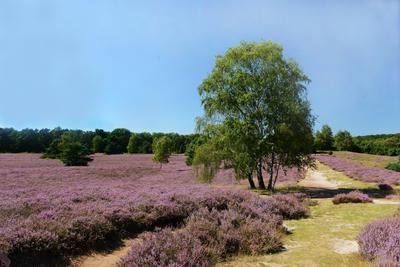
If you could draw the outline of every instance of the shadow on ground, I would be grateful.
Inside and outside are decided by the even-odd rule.
[[[298,191],[305,193],[312,198],[333,198],[335,195],[343,193],[348,193],[355,190],[361,191],[371,197],[376,198],[384,198],[392,192],[388,191],[384,191],[377,188],[358,189],[356,188],[340,188],[336,189],[318,188],[303,188]]]

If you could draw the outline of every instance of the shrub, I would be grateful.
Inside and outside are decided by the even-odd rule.
[[[261,198],[245,192],[234,192],[222,191],[218,194],[213,194],[212,197],[206,195],[198,200],[199,207],[186,219],[183,228],[174,232],[170,229],[142,236],[143,242],[134,244],[127,256],[123,257],[119,265],[124,266],[208,266],[213,265],[217,262],[238,253],[254,255],[277,252],[282,249],[281,235],[283,230],[282,218],[300,218],[308,215],[308,209],[303,206],[307,202],[305,194],[280,194],[267,198]],[[174,197],[174,202],[187,203],[191,198]]]
[[[382,184],[378,184],[379,189],[385,191],[392,191],[393,189],[394,188],[390,185],[385,183],[380,183]]]
[[[143,239],[140,243],[134,245],[130,251],[121,261],[118,265],[120,266],[139,267],[145,266],[149,267],[168,266],[210,266],[212,263],[214,254],[210,254],[210,251],[205,251],[205,247],[201,244],[200,240],[196,238],[187,231],[178,231],[174,233],[171,229],[165,229],[158,232],[145,234],[140,237]]]
[[[395,162],[397,163],[390,163],[385,167],[386,169],[395,171],[400,172],[400,162]]]
[[[253,213],[251,217],[235,209],[236,208],[220,211],[214,209],[210,210],[203,208],[191,215],[186,221],[186,227],[180,230],[174,232],[170,229],[165,230],[155,233],[143,235],[143,243],[134,244],[129,254],[122,259],[120,266],[209,266],[236,253],[240,252],[248,254],[257,254],[275,252],[281,249],[282,245],[280,232],[281,228],[280,220],[276,216],[269,214],[269,215]]]
[[[290,193],[286,194],[277,194],[272,197],[271,201],[268,202],[266,206],[266,210],[271,210],[273,213],[281,215],[285,219],[296,219],[305,218],[309,216],[309,209],[307,204],[304,203],[308,201],[308,199],[305,194],[301,193]]]
[[[61,152],[59,156],[60,160],[64,163],[65,166],[87,166],[89,162],[93,159],[88,156],[90,152],[85,146],[80,143],[74,141],[70,142],[69,141],[67,142],[62,142],[60,145]]]
[[[361,191],[352,191],[352,192],[345,194],[337,194],[332,200],[334,204],[351,203],[370,203],[374,202],[370,199],[368,195],[360,192]]]
[[[384,257],[379,257],[376,261],[375,263],[376,267],[398,267],[400,266],[399,262],[395,262],[397,261],[393,259],[389,259]]]
[[[369,224],[362,230],[359,236],[358,241],[360,248],[360,252],[363,257],[369,260],[374,260],[383,261],[384,258],[386,263],[391,262],[396,262],[398,267],[400,264],[400,217],[393,217],[376,221]],[[389,265],[382,265],[385,266],[391,266]]]

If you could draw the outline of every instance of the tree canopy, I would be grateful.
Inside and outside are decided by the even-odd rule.
[[[162,136],[162,137],[155,139],[154,143],[153,144],[153,160],[162,164],[164,163],[168,163],[169,162],[169,158],[172,152],[172,143],[171,139],[167,136]]]
[[[331,150],[333,149],[334,141],[333,134],[331,128],[329,127],[330,126],[326,124],[322,126],[321,130],[316,132],[314,143],[316,149],[319,150]]]
[[[337,150],[342,151],[352,151],[354,147],[353,139],[352,138],[351,134],[347,131],[343,130],[345,131],[338,131],[335,136],[335,140],[334,144]]]
[[[204,129],[212,127],[221,129],[211,134],[211,139],[217,139],[227,145],[215,146],[221,147],[225,160],[231,162],[239,178],[243,176],[252,177],[253,173],[257,174],[259,188],[265,188],[262,170],[267,168],[270,175],[268,188],[273,189],[279,169],[293,167],[302,168],[313,163],[311,157],[313,140],[312,129],[314,122],[309,103],[306,96],[306,85],[310,80],[301,70],[295,61],[285,59],[282,54],[283,50],[281,46],[272,42],[252,43],[243,42],[239,46],[230,49],[222,56],[218,56],[214,67],[212,71],[199,87],[199,92],[205,112],[203,120],[207,122]]]

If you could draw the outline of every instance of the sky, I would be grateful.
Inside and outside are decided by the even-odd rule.
[[[254,1],[250,0],[168,1],[101,0],[93,1],[71,0],[0,0],[0,127],[27,128],[52,128],[58,126],[65,128],[92,130],[98,128],[109,130],[122,127],[135,131],[193,133],[195,126],[195,118],[203,114],[197,88],[212,69],[217,56],[244,41],[273,41],[283,45],[285,57],[295,59],[312,81],[307,88],[313,113],[317,118],[315,129],[326,123],[335,131],[345,129],[356,135],[400,132],[400,1],[382,0],[323,1]]]

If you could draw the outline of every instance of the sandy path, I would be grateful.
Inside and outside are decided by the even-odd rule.
[[[337,189],[339,184],[340,186],[340,182],[331,181],[326,178],[328,177],[325,176],[320,172],[316,170],[309,170],[306,175],[305,179],[299,182],[299,185],[305,187],[316,188]]]
[[[118,263],[121,257],[125,255],[129,252],[129,250],[135,239],[128,239],[130,240],[125,240],[123,241],[123,245],[119,248],[108,254],[94,253],[90,255],[80,257],[73,262],[73,266],[78,267],[110,267],[117,266]]]
[[[373,203],[378,204],[396,205],[400,205],[400,202],[398,201],[383,200],[379,199],[375,199],[374,198]]]

